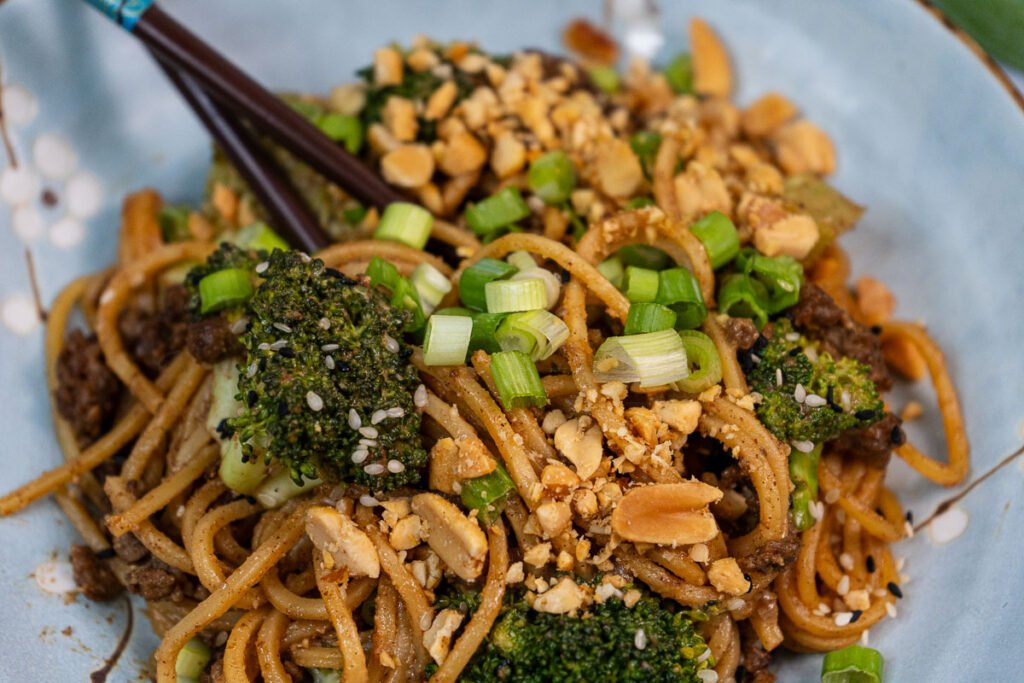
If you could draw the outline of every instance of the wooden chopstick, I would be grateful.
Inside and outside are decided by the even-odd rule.
[[[326,240],[319,229],[314,233],[295,203],[283,193],[288,181],[274,182],[266,170],[275,166],[269,158],[261,159],[249,132],[241,122],[232,122],[230,114],[241,119],[311,166],[326,178],[362,202],[382,208],[406,197],[383,181],[375,172],[328,137],[286,103],[267,90],[149,0],[85,0],[141,40],[166,68],[188,77],[179,87],[213,135],[232,140],[230,149],[224,144],[225,153],[239,155],[238,171],[251,174],[265,184],[250,182],[255,192],[258,185],[268,210],[290,218],[279,227],[293,230],[296,247],[310,249]]]
[[[330,241],[318,221],[302,198],[290,184],[285,174],[245,126],[205,93],[190,76],[181,73],[160,56],[154,54],[155,59],[164,72],[193,110],[221,149],[227,156],[270,215],[274,225],[293,246],[311,253],[328,245]]]

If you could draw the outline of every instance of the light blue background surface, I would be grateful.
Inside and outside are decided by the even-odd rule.
[[[694,13],[709,19],[726,41],[735,62],[741,104],[770,89],[785,93],[833,136],[840,158],[835,184],[870,209],[846,244],[853,251],[855,272],[879,276],[894,287],[901,316],[924,319],[948,353],[950,368],[961,391],[977,475],[1020,445],[1024,408],[1024,247],[1024,115],[976,58],[911,0],[686,0],[662,3],[668,44],[663,59],[684,43],[685,18]],[[172,200],[196,199],[202,186],[208,154],[206,137],[138,45],[93,11],[72,0],[11,0],[0,7],[0,32],[7,82],[25,85],[40,101],[40,114],[32,125],[14,134],[24,157],[31,139],[41,131],[56,131],[74,142],[82,166],[99,175],[105,184],[105,208],[89,222],[86,241],[76,250],[62,251],[43,240],[33,244],[44,299],[49,301],[68,279],[113,260],[120,195],[148,184]],[[965,536],[936,548],[923,535],[896,546],[912,577],[897,618],[871,630],[872,643],[887,654],[887,682],[1020,681],[1017,659],[1024,636],[1020,597],[1024,588],[1021,553],[1023,470],[1013,465],[963,502],[971,521]],[[597,2],[517,3],[376,1],[371,3],[167,0],[165,7],[273,88],[322,90],[349,79],[381,43],[423,32],[438,38],[474,38],[496,52],[525,46],[556,47],[561,26],[574,15],[598,16]],[[39,590],[30,575],[52,553],[64,554],[73,534],[48,500],[0,526],[0,680],[83,680],[115,646],[123,614],[81,599],[72,606]],[[22,337],[0,327],[1,489],[9,489],[59,462],[43,386],[42,330]],[[0,298],[28,288],[21,246],[12,232],[7,207],[0,207]],[[945,495],[896,464],[893,475],[901,496],[921,518]],[[142,626],[110,681],[136,680],[156,641]],[[786,657],[782,681],[817,681],[819,657]],[[934,421],[911,427],[911,438],[928,452],[940,452],[942,441]]]

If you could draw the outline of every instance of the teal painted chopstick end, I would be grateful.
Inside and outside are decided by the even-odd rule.
[[[86,0],[86,2],[98,10],[126,30],[131,31],[148,8],[153,5],[153,0]]]

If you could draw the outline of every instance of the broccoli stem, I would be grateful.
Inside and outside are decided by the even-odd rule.
[[[791,513],[795,526],[801,531],[811,528],[817,520],[811,513],[809,505],[817,499],[819,490],[818,471],[822,449],[822,444],[818,444],[812,451],[805,453],[794,449],[790,455],[790,477],[795,487],[791,497]]]

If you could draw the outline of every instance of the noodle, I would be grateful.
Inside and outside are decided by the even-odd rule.
[[[336,634],[343,661],[344,681],[354,683],[364,683],[367,679],[367,667],[357,627],[346,602],[344,585],[340,585],[329,577],[322,561],[315,559],[317,585],[321,593]]]
[[[263,621],[257,634],[256,649],[261,673],[264,683],[290,683],[291,677],[284,668],[280,654],[281,640],[288,623],[288,618],[279,612],[273,610]]]

